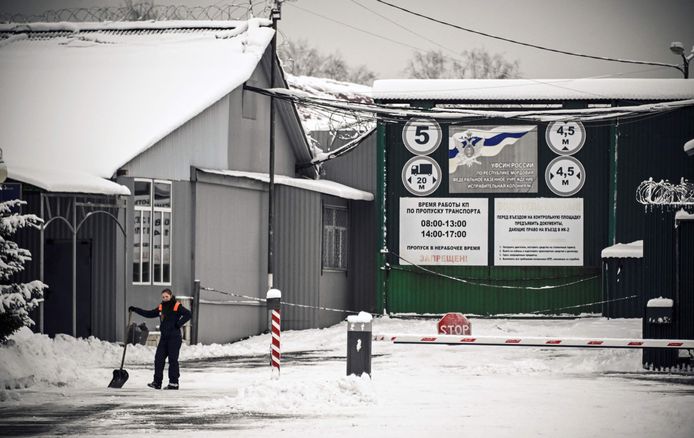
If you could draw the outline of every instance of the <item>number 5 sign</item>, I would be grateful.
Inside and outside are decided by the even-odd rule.
[[[405,146],[409,151],[416,155],[428,155],[437,149],[441,142],[442,138],[442,133],[441,128],[435,120],[418,118],[411,118],[405,125],[402,132],[402,139]]]

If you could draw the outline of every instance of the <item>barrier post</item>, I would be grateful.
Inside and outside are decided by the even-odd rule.
[[[281,302],[281,291],[277,289],[270,289],[267,293],[266,300],[270,323],[271,335],[271,357],[270,364],[272,368],[272,373],[275,378],[279,377],[281,356],[280,342],[281,324],[280,312]]]
[[[199,323],[200,294],[200,280],[194,280],[193,285],[193,318],[191,338],[190,343],[194,345],[198,343]]]
[[[360,312],[359,315],[350,315],[347,319],[348,323],[347,344],[347,376],[353,374],[360,376],[365,373],[371,376],[372,327],[372,318],[371,314],[364,312]]]

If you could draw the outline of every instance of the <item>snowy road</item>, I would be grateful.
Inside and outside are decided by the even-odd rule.
[[[155,391],[144,387],[151,378],[152,349],[136,346],[125,365],[131,377],[122,390],[106,389],[119,349],[111,344],[87,341],[34,339],[39,360],[44,356],[47,362],[32,371],[36,383],[28,389],[5,391],[0,406],[0,428],[2,436],[53,435],[113,436],[156,434],[160,436],[236,436],[265,437],[277,432],[286,436],[316,437],[357,435],[415,437],[442,434],[455,436],[526,437],[694,437],[694,375],[665,375],[642,372],[640,365],[640,351],[401,345],[374,342],[373,379],[345,377],[345,323],[328,329],[285,332],[282,339],[284,350],[282,376],[278,381],[269,380],[268,335],[225,346],[183,347],[181,391]],[[473,320],[473,334],[485,335],[640,337],[640,320],[609,320],[591,318],[578,320]],[[380,319],[374,322],[374,332],[403,333],[434,333],[435,321]],[[49,361],[63,356],[66,363],[81,370],[52,369]],[[13,360],[11,352],[0,350],[0,362],[6,364]],[[62,386],[45,384],[52,374]]]

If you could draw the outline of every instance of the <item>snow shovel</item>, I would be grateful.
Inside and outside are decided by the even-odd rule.
[[[122,359],[121,364],[119,369],[113,370],[113,377],[111,381],[108,386],[110,388],[121,388],[125,384],[129,377],[129,375],[127,371],[123,369],[124,361],[128,343],[127,334],[128,327],[130,326],[132,317],[132,312],[129,312],[128,323],[126,327],[126,335],[124,339],[124,346]]]

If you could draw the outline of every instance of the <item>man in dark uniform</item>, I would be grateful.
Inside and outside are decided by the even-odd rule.
[[[178,390],[179,386],[179,365],[178,360],[180,348],[182,343],[181,328],[185,323],[191,319],[191,312],[180,304],[170,290],[165,288],[162,292],[162,301],[157,308],[150,310],[144,310],[130,305],[129,310],[147,318],[160,317],[160,339],[155,356],[155,366],[153,382],[147,385],[155,389],[161,389],[165,360],[168,356],[169,363],[168,374],[170,383],[164,389]]]

